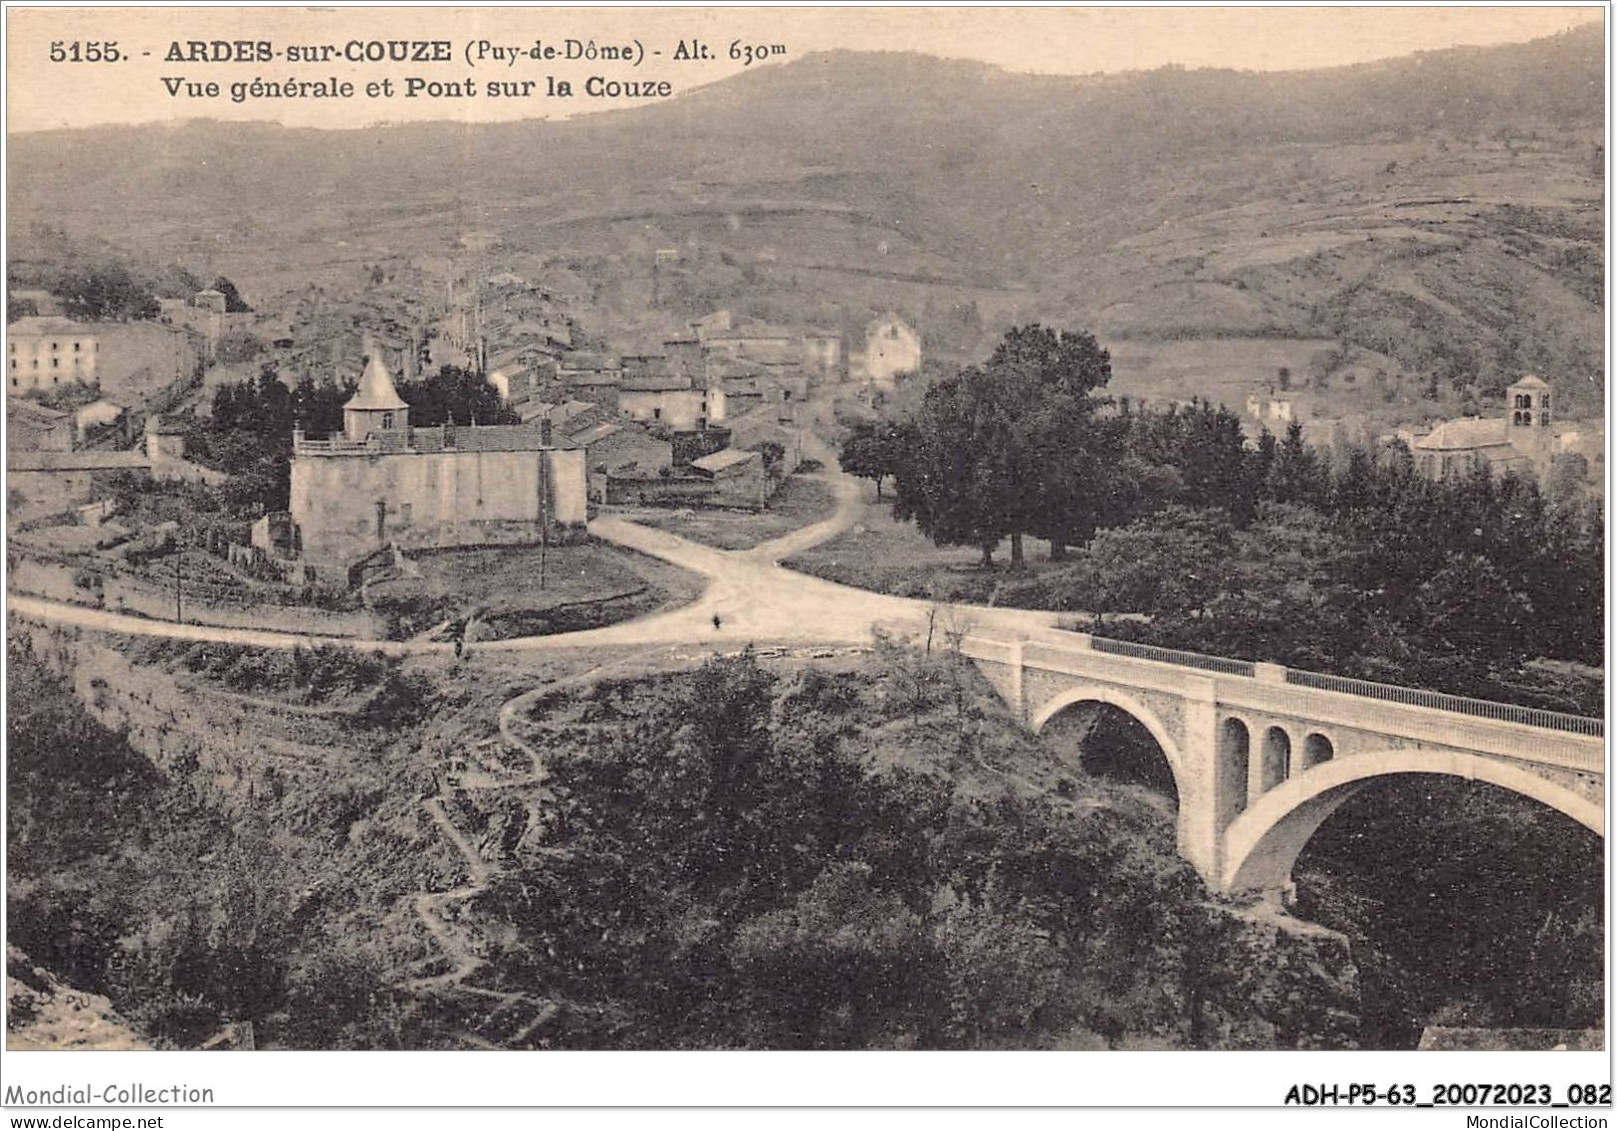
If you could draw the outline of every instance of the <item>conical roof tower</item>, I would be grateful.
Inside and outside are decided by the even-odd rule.
[[[344,406],[344,434],[350,440],[363,440],[373,431],[403,430],[408,427],[408,406],[399,395],[391,375],[374,344],[367,342],[368,361],[355,394]]]

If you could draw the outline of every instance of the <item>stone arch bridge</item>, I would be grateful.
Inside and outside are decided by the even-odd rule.
[[[1376,778],[1407,773],[1439,774],[1490,783],[1547,804],[1603,836],[1605,827],[1603,721],[1587,718],[1093,637],[1082,633],[1049,632],[1009,643],[970,635],[961,648],[1034,732],[1065,712],[1085,704],[1110,704],[1131,716],[1153,735],[1170,765],[1179,797],[1178,842],[1180,852],[1216,891],[1278,896],[1289,890],[1292,865],[1312,834],[1347,799]]]

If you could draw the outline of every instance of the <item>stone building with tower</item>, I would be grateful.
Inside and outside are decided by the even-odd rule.
[[[1441,423],[1424,436],[1408,437],[1418,472],[1433,480],[1465,472],[1480,460],[1499,476],[1509,472],[1543,476],[1561,445],[1553,422],[1551,385],[1535,375],[1527,375],[1507,389],[1503,412],[1495,418],[1464,418]]]
[[[345,404],[342,435],[316,439],[295,431],[291,469],[290,509],[293,543],[300,557],[325,577],[346,576],[347,569],[377,551],[536,543],[547,536],[559,542],[584,532],[588,518],[585,451],[564,441],[556,442],[547,420],[534,425],[415,427],[383,361],[373,352],[354,396]]]

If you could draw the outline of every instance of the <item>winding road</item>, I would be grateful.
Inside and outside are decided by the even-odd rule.
[[[821,462],[825,470],[814,474],[831,488],[837,503],[831,517],[748,550],[728,551],[713,548],[612,515],[600,515],[589,523],[592,536],[662,560],[702,576],[707,584],[699,599],[682,607],[592,630],[482,642],[469,646],[479,652],[528,652],[592,646],[771,643],[794,645],[841,645],[867,643],[875,626],[901,636],[924,632],[931,607],[926,601],[879,594],[808,576],[782,567],[779,562],[851,529],[861,512],[862,484],[836,468],[836,458],[822,440],[804,433],[804,454]],[[162,621],[9,593],[9,612],[34,620],[126,634],[275,648],[331,644],[401,654],[447,651],[453,645],[434,641],[374,641]],[[975,635],[1004,638],[1021,637],[1056,624],[1058,613],[963,605],[955,607]]]

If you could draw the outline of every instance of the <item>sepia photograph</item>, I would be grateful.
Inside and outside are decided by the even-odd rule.
[[[882,1052],[872,1071],[910,1072],[929,1051],[1071,1053],[1068,1103],[1602,1107],[1609,1113],[1606,823],[1607,7],[620,8],[9,7],[5,19],[5,1048],[16,1066],[7,1108],[316,1103],[128,1065],[144,1052],[628,1053]],[[1174,1052],[1320,1052],[1230,1090],[1150,1081]],[[1340,1051],[1400,1054],[1363,1100]],[[1520,1073],[1423,1053],[1556,1053]],[[838,1085],[798,1081],[789,1103],[837,1103]],[[531,1055],[468,1066],[518,1076],[552,1062]],[[91,1081],[67,1054],[116,1053]],[[265,1057],[158,1062],[263,1068]]]

